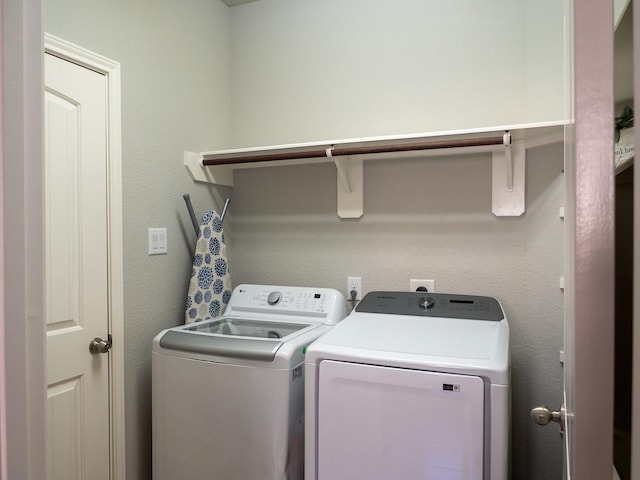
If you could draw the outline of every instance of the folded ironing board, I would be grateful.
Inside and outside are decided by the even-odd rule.
[[[222,221],[219,215],[213,211],[208,211],[203,216],[194,255],[192,275],[187,296],[185,316],[185,324],[210,319],[221,315],[231,296],[232,288],[228,265]]]

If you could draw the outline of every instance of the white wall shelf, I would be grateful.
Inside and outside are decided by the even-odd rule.
[[[492,153],[492,211],[497,216],[519,216],[525,212],[525,149],[564,141],[563,122],[550,123],[499,127],[483,130],[466,130],[409,135],[376,137],[212,151],[198,153],[185,151],[184,164],[194,181],[233,186],[234,171],[238,169],[329,162],[335,163],[337,175],[337,211],[339,218],[360,218],[363,214],[363,165],[365,161],[488,152]]]

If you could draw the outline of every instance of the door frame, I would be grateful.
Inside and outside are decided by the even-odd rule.
[[[567,194],[569,249],[569,290],[565,293],[569,307],[566,311],[565,322],[565,353],[569,357],[571,372],[565,371],[567,420],[567,467],[571,479],[611,478],[613,466],[614,278],[614,177],[613,154],[614,147],[612,125],[614,116],[613,75],[613,0],[573,1],[573,128],[570,136],[573,153],[566,156]]]
[[[124,340],[124,301],[123,290],[124,278],[123,265],[122,174],[121,131],[121,95],[120,64],[114,61],[49,34],[44,34],[44,52],[48,53],[101,74],[105,76],[107,85],[107,142],[108,182],[107,186],[108,252],[108,312],[109,332],[112,336],[113,347],[109,354],[109,409],[110,461],[111,480],[125,480],[125,425]]]
[[[2,246],[0,314],[0,479],[17,478],[32,480],[45,478],[45,395],[43,255],[43,161],[42,6],[40,1],[26,3],[14,0],[1,0],[0,5],[0,37],[4,47],[0,53],[0,109],[2,116],[0,123],[0,152],[2,192],[0,219],[2,230]]]
[[[640,283],[637,279],[640,272],[640,165],[634,167],[634,209],[633,232],[634,238],[633,255],[634,259],[633,272],[634,281],[633,290],[633,361],[632,372],[633,377],[632,398],[632,434],[631,465],[632,479],[640,478],[640,452],[638,446],[640,442]],[[634,84],[634,112],[640,111],[640,35],[634,35],[633,42]],[[634,33],[640,32],[640,0],[633,0],[633,29]],[[635,127],[635,145],[640,145],[640,127]]]

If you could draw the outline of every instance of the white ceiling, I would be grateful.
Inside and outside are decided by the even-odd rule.
[[[259,0],[223,0],[221,1],[229,7],[232,7],[244,4],[253,2]]]

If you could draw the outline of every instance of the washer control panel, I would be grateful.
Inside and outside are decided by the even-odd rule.
[[[249,311],[264,314],[276,314],[323,318],[322,323],[332,324],[336,323],[346,316],[346,303],[343,295],[335,289],[307,287],[257,285],[247,285],[237,285],[232,294],[228,307],[225,312],[226,316],[245,311]]]
[[[356,307],[356,312],[401,315],[408,315],[479,320],[499,321],[506,317],[498,301],[491,297],[437,293],[415,292],[396,292],[378,291],[368,293]]]

